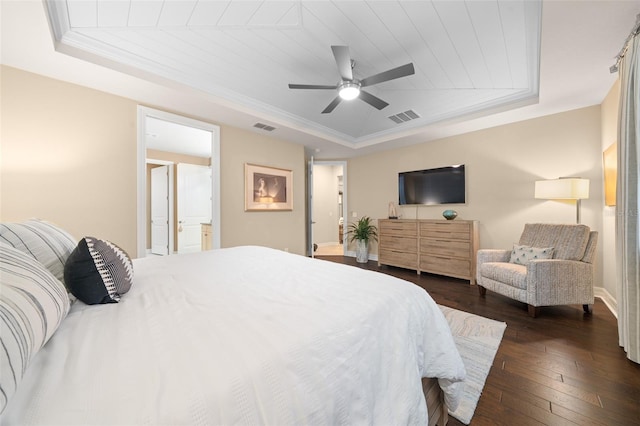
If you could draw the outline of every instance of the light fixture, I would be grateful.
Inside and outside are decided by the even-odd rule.
[[[535,199],[562,200],[576,200],[576,222],[580,224],[580,205],[581,199],[589,199],[589,180],[577,177],[565,177],[556,179],[537,181],[535,183]]]
[[[354,99],[358,97],[360,92],[360,86],[359,82],[351,81],[344,81],[338,86],[339,96],[344,100],[350,100]]]

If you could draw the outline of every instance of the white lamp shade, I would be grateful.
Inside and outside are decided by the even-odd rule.
[[[580,178],[561,178],[559,179],[536,181],[535,184],[535,198],[538,199],[589,199],[589,180]]]
[[[343,85],[339,92],[339,95],[342,99],[347,100],[351,100],[357,98],[359,95],[360,91],[359,86],[348,83]]]

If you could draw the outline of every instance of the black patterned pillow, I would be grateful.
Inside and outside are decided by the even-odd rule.
[[[110,242],[92,237],[84,237],[78,244],[67,260],[64,270],[65,282],[71,293],[86,304],[95,304],[114,303],[119,301],[121,296],[130,290],[133,280],[133,268],[131,260],[127,253],[116,245]]]

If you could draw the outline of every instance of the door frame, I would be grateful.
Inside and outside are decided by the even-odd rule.
[[[346,255],[348,246],[346,235],[347,231],[347,216],[348,208],[347,203],[348,197],[347,190],[348,192],[347,167],[347,161],[331,161],[315,160],[312,156],[308,163],[309,170],[308,185],[308,221],[307,225],[309,230],[307,235],[308,239],[307,250],[310,251],[310,257],[314,257],[313,246],[313,216],[312,212],[314,199],[313,194],[313,167],[318,166],[341,166],[343,174],[343,199],[342,212],[341,212],[343,219],[343,255]]]
[[[221,231],[220,166],[220,127],[212,124],[171,113],[139,105],[137,109],[137,228],[137,257],[146,257],[147,228],[146,223],[147,212],[146,207],[146,140],[146,118],[154,118],[195,128],[210,132],[212,136],[211,141],[212,199],[212,248],[221,248]]]

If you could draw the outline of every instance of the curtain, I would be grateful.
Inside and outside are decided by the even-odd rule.
[[[638,178],[640,163],[640,148],[638,142],[640,134],[640,36],[636,34],[629,42],[627,51],[621,62],[620,71],[621,90],[619,115],[618,144],[619,153],[618,158],[616,234],[617,290],[619,345],[625,349],[628,359],[640,364],[640,246],[640,227],[638,185]]]

